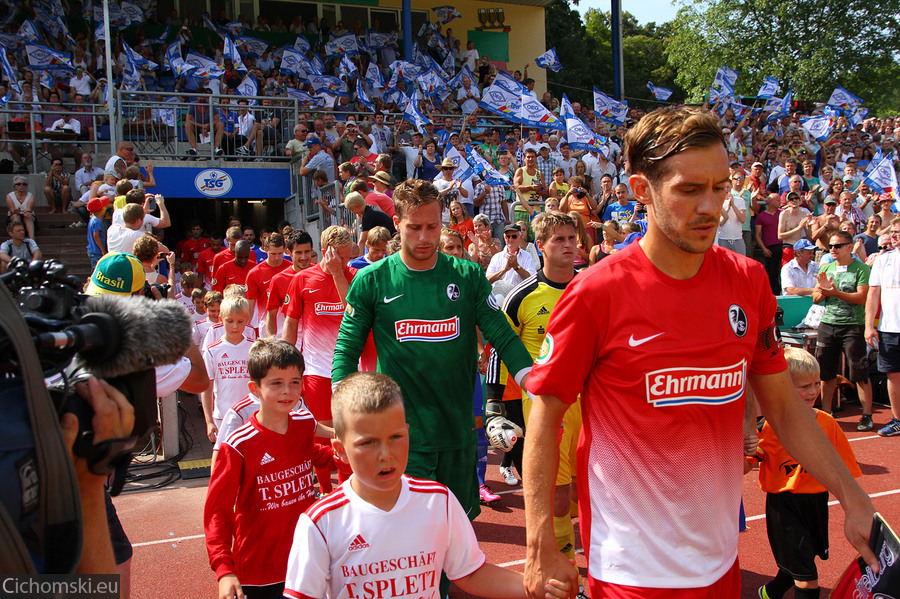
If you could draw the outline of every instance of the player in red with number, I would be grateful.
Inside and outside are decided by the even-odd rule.
[[[643,117],[625,139],[634,198],[647,207],[648,231],[641,241],[607,258],[571,281],[552,313],[543,349],[525,385],[534,394],[524,458],[527,549],[525,576],[531,598],[539,598],[549,577],[575,583],[576,571],[557,549],[553,531],[553,483],[558,460],[557,434],[565,411],[581,392],[583,423],[578,455],[580,520],[592,598],[732,599],[740,595],[740,571],[737,555],[746,382],[750,383],[765,416],[793,457],[838,498],[845,509],[847,538],[874,569],[878,563],[867,544],[874,513],[873,505],[814,421],[794,389],[774,333],[775,302],[760,264],[713,244],[724,199],[730,190],[726,142],[716,118],[706,111],[686,108],[660,109]]]

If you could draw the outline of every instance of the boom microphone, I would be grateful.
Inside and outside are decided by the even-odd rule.
[[[43,347],[70,348],[78,352],[78,363],[86,370],[99,377],[109,379],[161,365],[176,363],[187,351],[191,343],[191,319],[184,307],[176,300],[153,300],[139,296],[116,296],[107,294],[86,299],[84,308],[87,313],[75,324],[55,333],[45,333],[38,336],[38,343]]]

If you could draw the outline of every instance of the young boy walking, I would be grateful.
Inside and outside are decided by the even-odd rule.
[[[304,363],[300,352],[289,343],[261,338],[253,344],[247,364],[250,380],[246,388],[260,400],[259,411],[227,438],[222,445],[211,477],[204,513],[204,527],[210,564],[218,579],[218,598],[223,599],[238,597],[276,599],[282,596],[287,564],[294,528],[300,514],[315,501],[316,491],[313,481],[313,466],[334,467],[334,453],[332,448],[314,443],[316,422],[308,410],[294,410],[300,398]]]
[[[759,466],[760,487],[767,493],[766,506],[766,519],[768,539],[779,571],[774,579],[758,590],[761,599],[780,599],[793,585],[795,599],[817,599],[820,595],[815,557],[828,558],[828,491],[788,454],[767,422],[759,432],[758,458],[747,458],[745,472],[749,471],[756,459],[761,459]],[[854,477],[861,477],[861,472],[849,443],[841,428],[829,414],[812,407],[819,395],[820,373],[818,363],[813,355],[802,349],[787,347],[784,352],[792,382],[798,394],[813,412],[816,422],[831,442]]]

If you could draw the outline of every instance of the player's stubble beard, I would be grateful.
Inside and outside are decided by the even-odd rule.
[[[652,212],[653,219],[665,237],[674,245],[686,253],[703,254],[711,248],[715,240],[715,234],[709,236],[708,240],[699,239],[695,242],[685,238],[685,233],[692,231],[694,227],[706,225],[718,226],[721,209],[713,216],[695,215],[688,221],[683,230],[679,230],[676,218],[668,208],[666,201],[661,199],[660,191],[654,188],[655,197],[652,205],[648,205],[648,213]]]

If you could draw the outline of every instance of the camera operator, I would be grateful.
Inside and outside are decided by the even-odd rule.
[[[143,266],[133,255],[124,253],[109,253],[98,262],[89,282],[86,293],[95,296],[107,294],[126,296],[139,296],[149,291],[155,299],[162,299],[166,296],[155,286],[145,286],[146,279]],[[165,397],[178,390],[196,394],[202,393],[209,387],[209,381],[202,357],[197,346],[191,345],[184,357],[174,364],[156,367],[156,388],[158,397]],[[121,578],[122,598],[128,597],[130,578],[130,562],[132,551],[131,545],[119,521],[114,508],[107,495],[107,515],[109,519],[109,529],[112,536],[117,568]]]

